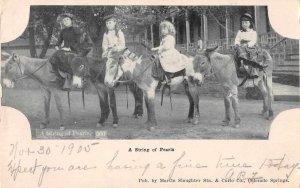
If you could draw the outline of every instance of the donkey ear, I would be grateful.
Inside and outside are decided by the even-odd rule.
[[[1,60],[5,60],[9,58],[10,57],[12,56],[8,53],[4,51],[1,51]]]

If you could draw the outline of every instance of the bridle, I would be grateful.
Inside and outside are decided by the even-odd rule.
[[[13,62],[15,62],[17,64],[18,68],[19,71],[21,76],[19,78],[11,79],[15,82],[16,82],[23,79],[30,77],[31,77],[37,72],[44,66],[47,64],[47,61],[46,61],[36,69],[36,70],[29,74],[25,75],[21,68],[21,63],[20,56],[13,54]],[[15,61],[14,56],[18,57],[17,58]],[[8,62],[8,64],[11,64],[12,66],[13,63]]]
[[[204,79],[206,79],[210,77],[214,76],[221,71],[226,68],[228,68],[226,67],[230,64],[228,63],[227,63],[221,68],[217,71],[214,71],[213,68],[210,57],[209,58],[209,54],[205,54],[206,58],[208,58],[208,63],[209,63],[211,68],[210,69],[210,74],[206,74],[204,75]]]

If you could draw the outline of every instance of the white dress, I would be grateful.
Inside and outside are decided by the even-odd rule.
[[[253,47],[257,42],[257,33],[256,31],[252,29],[248,29],[247,31],[243,31],[239,30],[235,39],[235,45],[241,45],[242,40],[249,41],[248,43],[248,47]]]
[[[188,58],[175,49],[175,38],[171,35],[166,35],[162,40],[160,44],[158,52],[161,65],[164,70],[164,71],[172,73],[177,72],[185,68],[187,64]]]
[[[120,29],[118,32],[118,36],[116,36],[115,30],[110,30],[112,31],[105,32],[103,38],[102,46],[103,54],[102,52],[102,57],[106,55],[104,54],[108,54],[107,53],[108,48],[111,48],[115,46],[118,50],[119,51],[123,50],[125,47],[125,38],[123,33]]]

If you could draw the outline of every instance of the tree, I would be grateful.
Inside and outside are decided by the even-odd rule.
[[[40,58],[44,58],[49,47],[52,37],[56,22],[56,17],[61,13],[62,7],[60,6],[32,6],[30,9],[30,15],[29,24],[27,28],[27,32],[29,33],[29,39],[30,51],[31,57],[37,57],[36,47],[36,43],[43,43],[42,46],[42,50],[39,56]]]

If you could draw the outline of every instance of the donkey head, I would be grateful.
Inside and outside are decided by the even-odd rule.
[[[77,56],[78,57],[74,57],[71,61],[71,63],[70,63],[73,75],[72,80],[73,78],[73,86],[77,88],[82,88],[84,83],[83,82],[84,78],[88,77],[89,75],[89,62],[87,57],[83,57]]]
[[[204,54],[197,54],[194,58],[193,62],[193,66],[195,73],[196,74],[197,74],[201,75],[201,79],[203,75],[204,78],[211,73],[211,66],[209,60],[209,58]],[[201,80],[202,82],[202,79]]]
[[[117,81],[127,72],[132,72],[136,64],[137,63],[133,60],[123,55],[123,52],[111,52],[110,57],[107,59],[106,64],[105,84],[109,87],[114,87]]]
[[[24,72],[23,68],[21,64],[21,61],[20,56],[14,53],[11,55],[10,55],[6,53],[2,53],[1,56],[1,58],[6,58],[1,64],[1,71],[3,74],[3,83],[6,87],[11,88],[13,88],[17,79],[23,76],[23,72]]]

